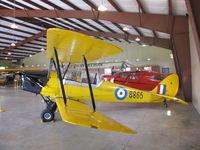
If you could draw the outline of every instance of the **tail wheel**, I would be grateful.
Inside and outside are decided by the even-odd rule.
[[[48,122],[53,121],[55,116],[54,114],[55,113],[47,109],[46,109],[44,110],[43,110],[41,114],[41,118],[43,122]]]

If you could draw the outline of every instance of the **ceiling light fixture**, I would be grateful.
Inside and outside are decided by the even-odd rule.
[[[173,54],[170,54],[170,58],[173,59]]]
[[[140,41],[140,38],[137,37],[135,40],[136,41]]]
[[[143,48],[144,47],[148,46],[146,44],[142,44]]]
[[[11,52],[8,52],[8,55],[11,55]]]
[[[29,57],[32,57],[32,55],[29,55]]]
[[[130,29],[127,27],[123,27],[123,31],[128,31]]]
[[[107,9],[103,4],[103,0],[102,0],[100,5],[98,7],[98,11],[106,11]]]
[[[17,29],[19,27],[14,23],[12,23],[10,27],[13,29]]]
[[[13,18],[13,23],[9,26],[13,29],[17,29],[18,27],[16,23],[15,22],[15,0],[14,1],[13,14],[14,20]]]
[[[5,59],[8,59],[6,56]]]
[[[12,45],[13,47],[17,45],[15,43],[11,43],[11,47]]]
[[[100,6],[99,4],[98,10],[101,11],[106,11],[107,9],[102,3]]]
[[[141,60],[137,58],[136,60],[137,62]]]
[[[41,51],[45,51],[45,49],[43,48],[41,48]]]
[[[147,61],[150,61],[151,59],[152,58],[147,58]]]

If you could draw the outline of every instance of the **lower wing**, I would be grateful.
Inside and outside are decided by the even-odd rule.
[[[105,130],[119,132],[134,134],[138,133],[137,132],[111,119],[100,113],[95,111],[95,112],[88,106],[84,104],[77,101],[72,100],[68,99],[67,101],[67,105],[66,106],[63,102],[63,99],[57,99],[56,102],[61,115],[63,121],[74,124],[87,127],[103,130]]]

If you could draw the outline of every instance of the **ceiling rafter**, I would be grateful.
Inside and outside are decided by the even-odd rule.
[[[81,12],[81,9],[70,2],[68,1],[61,0],[62,2],[76,10],[80,10]],[[89,26],[98,31],[102,32],[102,30],[91,24],[84,20],[79,18],[78,20],[84,23],[85,24],[89,25]]]
[[[168,13],[171,17],[173,15],[172,10],[172,1],[170,0],[168,0]]]
[[[188,18],[185,16],[174,16],[155,14],[142,13],[122,12],[115,12],[107,11],[99,14],[99,19],[114,22],[145,28],[171,34],[171,28],[173,20],[174,20],[174,26],[177,29],[173,32],[177,34],[182,33],[187,33],[189,32],[188,27]],[[35,17],[44,17],[57,18],[54,13],[54,10],[26,10],[27,13],[28,11],[28,16],[25,12],[25,10],[15,10],[15,16],[18,17],[30,17],[28,18]],[[57,10],[57,15],[58,13],[59,18],[80,18],[95,19],[95,17],[91,11],[63,10]],[[0,9],[0,12],[1,16],[11,16],[13,15],[13,11],[8,9]],[[146,20],[154,20],[150,22]],[[113,16],[117,16],[118,17],[113,17]],[[159,27],[158,25],[159,22]]]
[[[111,5],[119,12],[123,12],[122,8],[115,2],[112,0],[108,0]],[[142,36],[143,35],[136,27],[132,26],[134,30],[138,33],[138,35]],[[126,31],[125,33],[127,33]]]
[[[10,51],[14,51],[12,50],[16,51],[20,51],[33,53],[36,52],[40,52],[40,50],[26,49],[22,47],[18,47],[20,48],[15,48]]]
[[[0,33],[8,35],[15,36],[22,38],[27,38],[27,36],[24,36],[12,33],[1,31],[0,32]]]
[[[27,25],[23,23],[16,22],[16,24],[26,27],[39,31],[43,30],[42,29],[28,25]],[[4,17],[0,17],[0,19],[8,22],[13,23],[13,20],[8,19]]]
[[[139,13],[141,9],[143,13],[146,13],[143,7],[143,5],[142,5],[140,0],[136,0],[137,3],[139,8]]]
[[[28,57],[29,55],[23,53],[23,54],[16,53],[14,52],[10,52],[11,54],[10,55],[7,53],[3,53],[3,55],[1,53],[0,55],[2,55],[2,56],[5,55],[8,56],[6,55],[10,56],[17,56]],[[15,55],[13,55],[13,54],[14,54]]]
[[[76,29],[76,30],[80,28],[78,28],[71,25],[63,22],[65,22],[59,21],[60,23],[58,23],[56,25],[61,26],[62,28],[64,28],[64,29],[71,29],[65,26],[70,26],[71,28]],[[42,6],[43,6],[36,3],[36,2],[31,1],[29,3],[32,4],[33,6],[37,7],[43,10],[47,10],[48,9]],[[46,22],[49,22],[53,24],[55,24],[53,21],[50,21],[51,20],[45,19],[45,18],[42,18],[42,20],[45,20]],[[55,21],[58,21],[56,18]],[[60,23],[62,23],[61,25]],[[63,26],[62,24],[64,24]],[[55,12],[56,13],[56,12]]]
[[[140,0],[136,0],[139,7],[139,10],[141,9],[143,13],[147,13],[146,12]],[[155,38],[156,37],[157,38],[158,37],[155,31],[153,29],[152,32]],[[141,11],[139,11],[139,12],[140,12]]]
[[[118,12],[122,12],[122,10],[117,3],[113,0],[108,0],[108,1]]]
[[[13,29],[7,26],[0,24],[0,27],[5,28],[11,30],[17,31],[28,34],[32,34],[30,35],[34,34],[34,33],[27,31],[26,31],[19,29]]]
[[[35,54],[35,52],[23,51],[18,51],[14,49],[15,50],[9,51],[12,53],[13,51],[13,53],[26,54],[24,53],[29,54]]]
[[[8,58],[7,59],[9,58],[14,59],[23,59],[25,57],[20,57],[8,55],[5,56],[5,55],[0,54],[0,58],[4,58],[4,59]],[[5,58],[5,57],[6,57],[6,58]]]
[[[42,31],[24,40],[17,43],[16,42],[16,46],[11,46],[7,47],[4,49],[0,51],[0,53],[1,53],[12,50],[13,49],[23,45],[26,43],[38,38],[44,35],[45,33],[46,35],[46,30],[44,31]]]
[[[82,0],[87,4],[93,9],[96,11],[98,11],[98,9],[96,5],[90,1],[88,0]],[[99,19],[92,19],[108,30],[114,33],[118,33],[114,31],[99,21],[97,20]],[[120,28],[118,27],[120,26],[117,26],[114,22],[113,24],[118,28],[123,32],[125,32]],[[122,42],[119,40],[118,40],[118,41]],[[116,39],[115,37],[114,39]],[[101,32],[102,32],[102,31],[101,30]]]
[[[64,10],[64,9],[60,7],[49,1],[43,0],[41,0],[42,2],[47,4],[55,9],[62,10]],[[72,20],[68,19],[62,18],[64,20],[74,24],[82,28],[88,30],[92,30],[88,28]],[[64,23],[68,25],[66,22]],[[76,29],[75,25],[74,28]],[[56,10],[55,11],[56,14]],[[59,19],[59,21],[60,21],[60,20]]]
[[[96,11],[98,11],[98,10],[97,6],[90,1],[88,0],[83,0],[84,2],[90,6],[90,7]],[[124,32],[122,28],[119,28],[119,26],[116,26],[116,23],[112,23],[123,32]],[[96,20],[97,20],[97,19],[96,18]],[[102,32],[102,31],[101,30],[101,32]]]
[[[139,38],[146,43],[150,45],[157,45],[157,46],[159,45],[160,47],[169,48],[170,43],[169,45],[168,41],[170,40],[162,39],[158,39],[160,38],[155,39],[150,37],[144,37],[140,36]],[[0,53],[1,53],[12,50],[12,49],[16,49],[18,47],[22,46],[31,48],[33,48],[29,46],[25,46],[24,44],[40,37],[44,36],[45,33],[46,35],[46,31],[43,31],[39,33],[28,38],[24,40],[19,42],[20,43],[16,43],[16,46],[12,47],[12,46],[6,48],[0,51]],[[85,31],[77,30],[77,32],[83,33],[88,35],[95,36],[101,36],[105,38],[108,38],[110,40],[108,37],[116,38],[120,38],[122,39],[124,38],[124,34],[112,33],[99,32],[93,31]],[[129,35],[129,38],[134,40],[137,36],[135,35]],[[157,44],[156,42],[154,43],[151,42],[154,41],[156,41],[156,40],[160,42],[161,43]],[[158,44],[162,43],[164,44],[164,46]],[[38,50],[37,52],[39,52]]]

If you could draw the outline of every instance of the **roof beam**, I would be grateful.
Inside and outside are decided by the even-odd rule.
[[[170,46],[170,41],[168,39],[164,39],[156,38],[146,37],[135,35],[131,35],[129,34],[127,38],[130,39],[135,40],[136,37],[138,37],[142,40],[140,41],[143,42],[149,45],[160,46],[158,47],[168,48],[169,50]],[[104,32],[88,31],[78,30],[74,30],[77,32],[83,33],[92,36],[101,36],[105,38],[109,38],[110,37],[115,38],[119,38],[124,39],[126,35],[117,33]],[[25,44],[29,42],[45,35],[46,34],[46,30],[44,31],[43,31],[22,41],[16,44],[17,45],[13,47],[11,46],[6,48],[0,51],[0,53],[7,52],[5,51],[10,51],[19,47],[19,46],[23,46]],[[38,52],[40,52],[39,50]]]
[[[139,7],[139,9],[141,9],[143,13],[146,13],[140,1],[141,0],[136,0],[137,3]],[[139,10],[139,12],[140,12],[140,11]]]
[[[0,51],[0,53],[1,53],[12,50],[13,49],[23,45],[31,41],[43,36],[46,34],[46,30],[44,31],[42,31],[37,34],[34,35],[24,40],[17,43],[16,42],[16,46],[11,46],[7,47],[4,49]]]
[[[172,12],[172,1],[170,0],[168,0],[168,13],[171,17],[173,15]]]
[[[162,39],[158,38],[146,37],[135,35],[130,35],[129,33],[128,38],[128,39],[135,40],[135,38],[139,37],[141,42],[143,42],[149,45],[157,46],[160,47],[169,49],[170,47],[170,40],[168,39]],[[124,36],[126,35],[117,33],[103,32],[87,31],[75,31],[77,32],[85,34],[92,36],[110,37],[115,38],[123,39],[126,37]]]
[[[158,31],[167,33],[171,33],[171,29],[173,24],[173,17],[175,21],[174,24],[174,33],[188,33],[188,18],[185,16],[171,16],[167,15],[151,14],[138,13],[126,12],[117,12],[107,11],[105,12],[99,12],[99,19],[105,20],[118,23],[141,27]],[[57,14],[55,14],[55,10],[15,10],[15,17],[37,17],[62,18],[91,19],[96,19],[96,17],[97,16],[93,15],[98,13],[93,11],[65,10],[56,10]],[[13,16],[13,10],[7,9],[0,9],[0,16]]]
[[[108,0],[111,5],[119,12],[122,12],[122,10],[117,3],[112,0]]]
[[[146,13],[146,12],[140,0],[136,0],[139,7],[139,9],[141,9],[143,13],[147,14]],[[155,38],[156,37],[157,39],[157,35],[155,31],[153,29],[152,32]],[[139,11],[140,13],[140,10]]]

